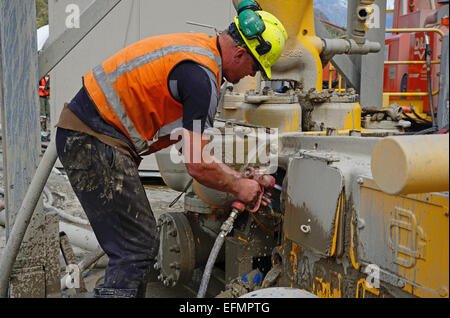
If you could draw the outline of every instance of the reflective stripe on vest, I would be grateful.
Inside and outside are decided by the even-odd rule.
[[[220,74],[220,79],[222,76],[222,71],[221,58],[212,51],[203,47],[198,46],[178,45],[172,45],[170,46],[160,48],[143,55],[135,58],[118,66],[114,71],[108,74],[107,75],[102,65],[97,66],[93,70],[93,75],[104,95],[107,101],[127,132],[139,153],[147,149],[149,145],[145,139],[141,137],[139,133],[128,116],[122,103],[116,91],[113,86],[122,75],[144,65],[155,61],[168,55],[179,52],[193,53],[205,56],[211,59],[217,64]]]

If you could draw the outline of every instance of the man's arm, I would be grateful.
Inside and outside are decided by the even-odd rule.
[[[201,138],[202,134],[185,129],[183,129],[184,155],[186,168],[189,174],[200,183],[213,189],[233,194],[239,200],[247,204],[255,203],[260,192],[259,184],[253,180],[241,178],[240,173],[232,169],[208,152],[203,153],[203,150],[208,141]]]
[[[232,169],[210,154],[203,154],[204,147],[208,141],[201,141],[202,131],[206,128],[211,126],[214,115],[212,110],[216,110],[217,104],[218,86],[215,82],[215,75],[208,76],[210,71],[204,67],[194,62],[184,62],[176,66],[172,72],[169,79],[171,81],[176,81],[177,92],[171,92],[175,99],[183,104],[183,127],[184,153],[187,171],[194,178],[200,183],[208,187],[221,191],[231,193],[239,200],[246,203],[253,203],[257,198],[260,188],[256,181],[240,178],[240,173]],[[195,120],[200,120],[201,126],[198,131],[194,125]]]

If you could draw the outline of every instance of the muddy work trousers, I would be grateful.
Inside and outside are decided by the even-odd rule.
[[[159,237],[156,226],[156,222],[138,173],[138,169],[134,161],[128,156],[93,137],[84,133],[58,128],[56,136],[56,145],[59,158],[66,172],[73,189],[79,200],[88,218],[101,247],[109,257],[109,261],[105,274],[104,286],[100,291],[107,295],[117,296],[126,295],[133,297],[143,297],[147,283],[148,275],[151,271],[159,248]]]

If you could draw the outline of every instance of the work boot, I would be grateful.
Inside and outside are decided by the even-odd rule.
[[[94,298],[137,298],[138,294],[138,289],[124,289],[104,288],[94,288]]]
[[[143,283],[138,287],[137,292],[136,298],[145,298],[147,289],[147,285],[148,283],[146,282],[144,283]]]

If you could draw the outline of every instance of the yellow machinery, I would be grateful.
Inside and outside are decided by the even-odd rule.
[[[225,246],[216,263],[216,276],[222,285],[208,289],[208,296],[237,297],[251,291],[261,291],[269,287],[289,287],[309,292],[320,297],[449,297],[449,174],[448,170],[449,134],[438,135],[403,136],[405,126],[397,109],[377,108],[371,116],[383,118],[375,128],[369,117],[362,118],[362,111],[356,92],[350,89],[343,92],[322,88],[322,68],[335,54],[370,54],[380,51],[380,44],[365,40],[366,25],[373,10],[374,0],[360,0],[356,6],[355,21],[346,39],[327,39],[316,36],[313,7],[313,1],[260,0],[263,9],[274,14],[284,24],[289,36],[285,51],[272,70],[272,82],[244,81],[231,91],[227,89],[213,130],[207,133],[214,137],[223,136],[225,146],[220,148],[228,163],[236,169],[249,165],[268,169],[275,177],[279,186],[273,195],[273,206],[253,214],[244,213],[236,221],[234,230],[226,239]],[[198,285],[197,272],[201,272],[213,240],[228,212],[232,197],[207,188],[194,181],[192,187],[186,188],[190,180],[183,163],[175,164],[169,160],[170,149],[156,155],[165,182],[174,189],[181,191],[187,189],[185,197],[185,213],[167,213],[159,220],[161,247],[156,266],[160,271],[160,278],[167,287],[185,284]],[[262,276],[259,283],[246,279],[255,271]],[[243,158],[239,162],[236,148],[245,149]],[[268,159],[262,161],[260,143]],[[286,84],[287,89],[281,92],[275,89]]]

